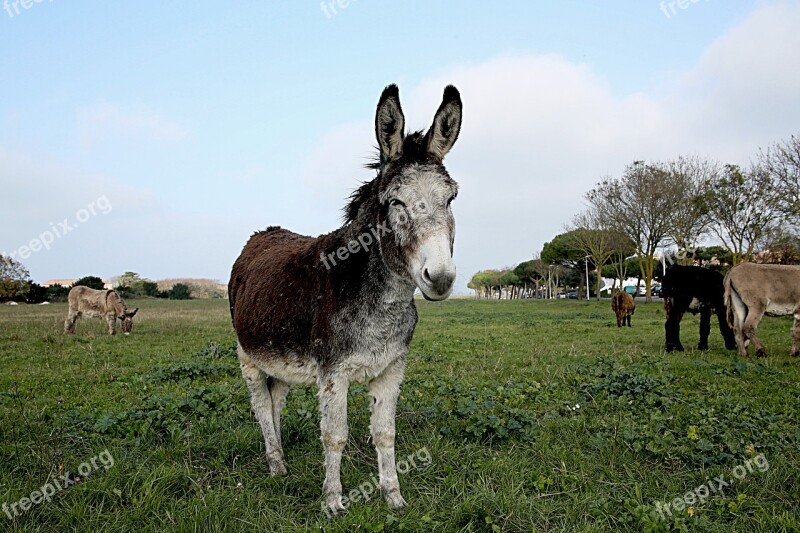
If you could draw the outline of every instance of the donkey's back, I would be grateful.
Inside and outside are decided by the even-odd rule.
[[[308,351],[316,312],[315,306],[319,292],[312,289],[319,287],[320,278],[314,253],[324,239],[299,235],[278,227],[270,227],[251,236],[232,268],[229,286],[229,295],[231,314],[239,343],[248,353],[256,353],[266,346],[281,350]]]

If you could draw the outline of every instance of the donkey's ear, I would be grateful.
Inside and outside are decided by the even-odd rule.
[[[139,308],[135,308],[132,312],[125,313],[131,318],[133,318],[136,314],[138,312]]]
[[[450,85],[445,88],[442,102],[435,116],[431,127],[426,135],[428,152],[441,160],[450,150],[458,138],[462,120],[462,104],[458,90],[454,86]]]
[[[399,91],[396,85],[392,84],[385,88],[381,96],[377,107],[375,123],[376,134],[382,163],[398,158],[402,153],[402,146],[404,135],[404,128],[405,122],[399,99]]]

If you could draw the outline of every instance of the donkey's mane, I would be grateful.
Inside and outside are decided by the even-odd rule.
[[[361,208],[372,201],[376,201],[378,192],[375,187],[381,176],[380,171],[383,163],[378,152],[373,159],[365,165],[366,168],[378,171],[378,175],[374,179],[365,182],[349,196],[348,202],[344,209],[343,217],[345,225],[355,221]],[[427,135],[420,130],[409,134],[403,140],[402,156],[397,162],[399,166],[415,162],[419,163],[434,162],[435,158],[427,151]]]

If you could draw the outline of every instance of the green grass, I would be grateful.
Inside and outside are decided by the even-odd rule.
[[[295,387],[284,410],[283,439],[290,476],[269,478],[260,431],[252,415],[232,347],[234,339],[225,302],[142,300],[132,336],[109,337],[100,320],[80,320],[76,337],[62,336],[66,305],[0,307],[0,503],[13,503],[107,449],[115,465],[99,470],[12,520],[0,512],[0,531],[286,531],[321,528],[327,531],[668,531],[799,531],[800,359],[789,358],[791,320],[766,318],[760,327],[770,358],[742,360],[724,349],[718,331],[712,331],[710,352],[697,352],[698,319],[687,316],[682,327],[686,353],[663,353],[663,310],[659,304],[638,304],[632,328],[617,329],[609,302],[452,300],[440,303],[419,302],[420,320],[412,346],[398,413],[397,457],[418,459],[400,481],[409,508],[402,514],[390,512],[378,495],[351,505],[346,515],[328,520],[321,510],[322,458],[315,390]],[[368,482],[378,473],[370,440],[365,386],[353,385],[350,403],[350,439],[341,470],[346,492]],[[685,510],[660,518],[654,503],[670,502],[721,474],[732,485]],[[770,466],[735,480],[733,472],[762,454]]]

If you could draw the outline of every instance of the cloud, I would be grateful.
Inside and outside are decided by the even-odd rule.
[[[126,108],[117,104],[105,103],[101,103],[79,109],[77,115],[77,134],[79,143],[86,148],[92,147],[112,139],[128,142],[135,142],[145,140],[153,140],[161,142],[176,142],[184,140],[189,137],[189,130],[184,126],[159,114],[146,106],[137,106]]]
[[[38,283],[51,278],[67,278],[96,275],[107,278],[131,270],[154,279],[182,276],[227,279],[230,267],[253,229],[261,226],[261,221],[234,216],[224,211],[219,213],[183,214],[156,198],[150,190],[130,186],[108,176],[94,174],[56,160],[49,160],[34,154],[19,154],[0,149],[0,181],[3,185],[3,192],[17,201],[6,203],[0,211],[0,254],[15,253]],[[49,241],[45,249],[38,249],[20,258],[21,248],[37,241]],[[247,177],[260,171],[255,166],[244,171]]]
[[[583,208],[583,194],[607,174],[618,175],[633,161],[671,158],[683,154],[697,154],[735,163],[746,163],[760,147],[796,132],[800,117],[796,96],[800,91],[800,72],[790,66],[800,64],[800,35],[793,29],[800,25],[800,7],[782,4],[763,7],[705,49],[694,66],[653,91],[615,96],[607,80],[587,65],[573,62],[559,55],[497,57],[483,63],[452,68],[411,87],[400,87],[408,128],[427,128],[441,99],[442,89],[451,82],[459,88],[464,102],[464,122],[461,136],[445,164],[462,187],[454,206],[457,221],[456,262],[459,267],[457,289],[465,293],[468,280],[479,269],[510,266],[531,257]],[[355,187],[354,172],[363,161],[368,147],[374,143],[370,123],[349,123],[328,132],[307,160],[305,182],[328,208],[341,205],[342,192]]]

